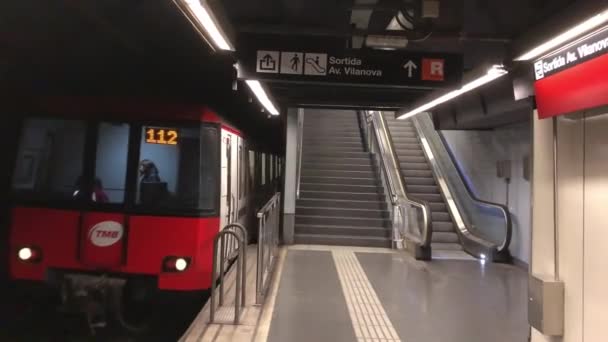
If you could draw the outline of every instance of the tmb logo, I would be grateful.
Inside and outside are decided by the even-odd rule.
[[[120,223],[113,221],[104,221],[95,225],[89,232],[89,239],[93,245],[100,247],[107,247],[112,245],[118,242],[122,238],[123,234],[123,227]]]

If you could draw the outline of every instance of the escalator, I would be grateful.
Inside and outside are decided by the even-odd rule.
[[[510,214],[504,205],[488,202],[477,198],[465,182],[442,138],[440,132],[436,131],[429,115],[424,113],[407,120],[396,120],[394,112],[378,112],[370,111],[365,114],[379,136],[385,135],[387,141],[382,153],[391,154],[401,185],[402,197],[411,203],[417,203],[418,207],[423,206],[424,210],[407,205],[400,205],[405,211],[401,214],[405,219],[400,228],[404,244],[415,251],[414,255],[420,259],[431,259],[434,251],[446,250],[455,251],[463,251],[477,258],[500,262],[507,262],[511,259],[509,251],[512,229]]]

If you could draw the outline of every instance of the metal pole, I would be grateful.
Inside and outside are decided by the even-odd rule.
[[[236,325],[239,323],[241,303],[241,296],[239,295],[241,291],[242,274],[243,254],[243,245],[242,241],[238,241],[239,245],[239,248],[237,260],[237,276],[236,283],[235,306],[235,311],[234,324]]]
[[[216,279],[216,272],[217,258],[218,246],[217,246],[219,235],[214,239],[213,253],[212,278],[212,284],[210,304],[210,322],[214,322],[215,308],[215,301]]]
[[[220,233],[221,254],[220,263],[220,273],[218,277],[220,282],[219,305],[221,306],[223,305],[224,289],[224,284],[223,280],[224,270],[225,250],[225,245],[226,241],[223,234]]]

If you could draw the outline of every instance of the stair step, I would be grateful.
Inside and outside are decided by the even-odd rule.
[[[415,156],[424,157],[424,153],[421,148],[415,149],[403,149],[396,148],[395,151],[399,159],[400,159],[404,156]]]
[[[300,190],[300,200],[305,199],[316,199],[339,200],[347,200],[356,199],[359,201],[384,201],[386,197],[382,194],[374,193],[358,193],[350,192],[328,191],[314,191]]]
[[[385,210],[361,209],[325,207],[308,207],[296,206],[296,215],[315,216],[338,217],[361,218],[387,219],[390,218],[390,213]]]
[[[429,185],[436,186],[436,184],[434,178],[430,177],[406,177],[405,180],[406,184],[413,185]]]
[[[402,170],[431,170],[426,162],[423,163],[400,163],[400,168],[401,166]]]
[[[394,143],[403,143],[412,144],[416,144],[418,143],[418,139],[417,138],[407,137],[400,137],[396,136],[398,137],[391,137],[394,139],[392,139]]]
[[[346,152],[368,153],[370,152],[366,152],[361,144],[359,144],[360,146],[333,147],[323,146],[324,145],[310,146],[312,145],[307,146],[303,146],[303,153],[325,153],[338,154]]]
[[[429,205],[432,211],[441,212],[447,212],[447,205],[446,207],[445,203],[429,203]]]
[[[414,195],[414,194],[408,192],[408,196],[410,196],[416,199],[420,199],[429,202],[430,204],[437,203],[445,204],[441,195],[439,194],[431,194],[427,193],[419,194]]]
[[[383,227],[362,227],[350,226],[328,225],[318,225],[300,224],[295,226],[295,234],[320,235],[350,236],[365,237],[372,236],[370,237],[391,238],[391,229]]]
[[[322,198],[312,198],[302,198],[298,199],[296,205],[299,207],[316,207],[339,208],[361,209],[378,210],[387,210],[387,204],[384,202],[379,200],[373,201],[351,200],[330,199]]]
[[[300,179],[302,183],[328,184],[335,184],[358,185],[381,186],[381,182],[375,178],[368,177],[366,178],[342,177],[334,177],[304,176]]]
[[[453,223],[451,222],[432,222],[433,232],[455,232],[455,227]]]
[[[462,251],[463,249],[461,245],[457,243],[431,243],[431,248],[433,251],[438,250],[436,251],[443,250]]]
[[[367,171],[372,172],[374,169],[372,164],[362,164],[356,165],[358,164],[336,163],[321,163],[317,162],[315,163],[309,162],[302,165],[302,173],[309,171],[320,170],[346,171]]]
[[[352,236],[330,235],[300,234],[295,234],[294,239],[296,244],[318,244],[327,245],[350,246],[372,247],[391,248],[392,244],[391,240],[387,238],[369,237],[356,237]]]
[[[303,157],[339,157],[370,158],[370,153],[363,151],[348,151],[316,150],[311,150],[303,149]]]
[[[369,227],[381,227],[390,228],[392,223],[387,219],[371,218],[347,217],[326,216],[308,215],[304,215],[296,214],[295,223],[298,224],[327,225],[341,225],[346,226]]]
[[[441,212],[431,211],[431,215],[433,223],[434,222],[447,222],[452,223],[449,213],[445,212]]]
[[[395,147],[396,151],[408,150],[421,151],[422,153],[422,148],[418,142],[414,143],[406,142],[402,142],[394,141],[393,139],[393,144]]]
[[[406,180],[411,177],[433,177],[432,171],[428,170],[402,170],[403,175]]]
[[[408,194],[413,194],[411,195],[416,196],[418,194],[440,194],[439,189],[437,186],[433,185],[410,185],[406,183],[406,189]]]
[[[401,128],[391,127],[390,130],[391,136],[393,139],[398,138],[417,138],[417,134],[415,130],[412,128]]]
[[[418,156],[402,155],[404,156],[399,156],[399,161],[401,164],[406,163],[425,163],[427,162],[424,156]]]
[[[345,141],[336,141],[329,145],[323,141],[315,140],[311,140],[307,141],[303,141],[303,150],[310,149],[318,149],[349,148],[363,148],[363,144],[362,144],[361,140]]]
[[[369,170],[363,171],[332,170],[310,169],[302,170],[302,177],[329,177],[362,178],[374,178],[376,173],[370,168]]]
[[[460,242],[458,235],[454,232],[435,232],[434,230],[432,237],[432,243],[455,243],[459,244]]]
[[[313,163],[327,163],[350,164],[357,165],[366,164],[371,164],[371,160],[370,156],[360,157],[325,156],[306,156],[306,155],[302,157],[303,165],[308,162]]]
[[[317,191],[340,192],[368,193],[380,194],[384,193],[383,187],[379,186],[358,185],[336,184],[329,184],[307,183],[301,183],[299,188],[303,191]]]

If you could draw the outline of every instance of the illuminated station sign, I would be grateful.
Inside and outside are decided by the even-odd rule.
[[[551,54],[535,61],[534,66],[536,103],[540,119],[561,115],[569,114],[602,106],[608,105],[608,48],[608,28],[604,28],[562,48]]]

